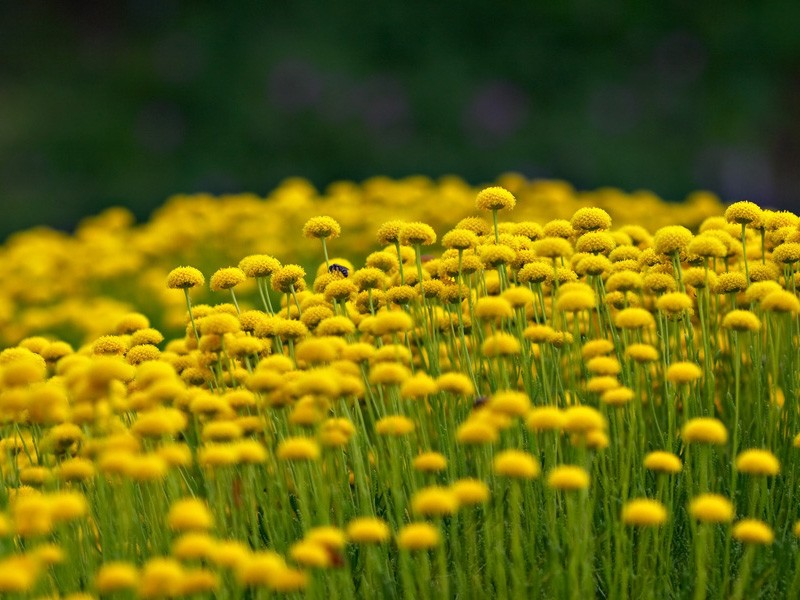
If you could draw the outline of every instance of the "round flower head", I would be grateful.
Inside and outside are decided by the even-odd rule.
[[[658,472],[674,474],[682,471],[682,464],[680,458],[676,455],[672,453],[664,451],[654,451],[646,454],[644,461],[644,467],[649,470]]]
[[[517,275],[518,280],[522,283],[533,283],[538,284],[547,280],[548,276],[552,275],[552,266],[543,262],[533,262],[525,265],[520,269]]]
[[[436,452],[426,452],[415,457],[413,461],[413,466],[416,470],[424,472],[439,472],[444,470],[447,465],[447,460],[445,456]]]
[[[573,247],[567,240],[559,237],[545,237],[533,243],[533,250],[537,256],[549,258],[569,258],[573,253]]]
[[[672,292],[661,295],[656,302],[656,306],[658,310],[670,316],[677,316],[691,310],[693,306],[693,301],[687,294],[679,292]]]
[[[460,506],[465,506],[481,504],[488,501],[490,494],[487,484],[482,481],[475,479],[460,479],[452,484],[451,490],[459,502]]]
[[[608,213],[602,209],[594,207],[585,207],[579,209],[574,213],[570,222],[573,229],[577,231],[588,231],[605,230],[610,229],[612,221]]]
[[[762,227],[763,223],[763,213],[762,209],[752,202],[745,201],[742,201],[731,204],[725,211],[725,219],[730,223],[749,225],[756,228]]]
[[[317,216],[308,220],[303,227],[303,235],[307,238],[328,238],[332,239],[338,237],[341,232],[341,228],[338,222],[328,216]]]
[[[454,493],[448,488],[432,486],[420,490],[415,493],[411,499],[412,511],[416,514],[424,516],[443,516],[452,514],[458,510],[458,500]]]
[[[266,277],[270,276],[281,267],[281,263],[276,258],[266,255],[252,255],[244,257],[239,263],[238,268],[248,277]]]
[[[664,505],[660,501],[644,498],[640,498],[629,501],[624,505],[622,513],[622,519],[625,524],[631,526],[658,526],[663,524],[667,519],[667,511]]]
[[[390,535],[390,531],[388,526],[383,520],[373,517],[360,517],[354,519],[349,522],[346,529],[347,537],[352,541],[356,543],[381,543],[387,541]]]
[[[771,528],[765,522],[755,519],[744,519],[735,523],[732,529],[732,537],[746,544],[756,544],[765,545],[772,544],[774,540],[774,534]]]
[[[615,247],[615,243],[613,237],[606,232],[587,232],[580,236],[576,242],[575,249],[579,252],[583,252],[593,254],[599,254],[608,255]]]
[[[685,424],[682,430],[682,437],[686,443],[704,443],[720,445],[725,444],[728,438],[728,433],[723,423],[717,419],[711,418],[700,417],[691,419]]]
[[[659,359],[659,355],[658,350],[652,346],[647,344],[635,343],[637,344],[632,344],[626,348],[625,356],[639,363],[653,362]]]
[[[729,499],[717,494],[709,493],[705,493],[692,499],[690,503],[689,510],[692,517],[702,522],[715,523],[720,523],[729,522],[733,519],[734,513],[734,508]]]
[[[414,422],[409,418],[399,415],[392,415],[379,419],[375,424],[375,430],[379,435],[394,436],[402,436],[411,433],[415,428]]]
[[[307,540],[302,540],[293,544],[289,550],[289,554],[294,562],[303,566],[317,568],[328,568],[331,564],[331,554],[325,547],[313,541]]]
[[[406,223],[400,228],[399,239],[401,244],[409,246],[426,245],[431,245],[435,243],[437,239],[436,232],[428,225],[421,222]]]
[[[494,459],[493,468],[495,473],[501,476],[513,478],[532,479],[537,477],[540,473],[540,468],[539,464],[533,456],[527,452],[516,450],[507,450],[497,454]]]
[[[450,248],[460,250],[465,250],[471,248],[475,248],[478,244],[478,237],[474,232],[464,229],[454,229],[445,234],[442,239],[442,245],[446,248]]]
[[[296,292],[299,288],[302,281],[306,274],[305,270],[298,265],[291,264],[283,266],[273,273],[271,280],[272,286],[275,290],[284,294],[290,292],[293,286]]]
[[[109,562],[102,565],[99,569],[95,577],[94,586],[100,594],[111,594],[122,591],[135,589],[139,581],[139,573],[135,565],[125,562]]]
[[[399,236],[401,228],[406,224],[402,221],[396,220],[392,220],[384,223],[378,228],[377,235],[377,239],[378,243],[384,246],[394,244],[399,242]]]
[[[174,268],[167,276],[167,287],[171,289],[186,289],[204,285],[205,279],[202,273],[197,268],[186,266]]]
[[[462,444],[473,445],[492,443],[498,440],[499,435],[496,427],[491,423],[483,419],[471,418],[459,426],[456,433],[456,438],[458,442]]]
[[[246,276],[244,272],[237,267],[228,267],[217,270],[212,276],[210,280],[210,287],[212,291],[219,291],[233,288],[246,280]]]
[[[606,421],[602,414],[595,409],[589,406],[578,405],[567,408],[564,412],[564,418],[563,429],[571,433],[584,433],[596,430],[603,430],[606,426]]]
[[[779,290],[768,293],[761,299],[760,304],[761,308],[766,311],[773,312],[793,313],[794,314],[800,313],[800,301],[793,293],[783,290]]]
[[[690,230],[682,226],[675,225],[663,227],[656,232],[654,238],[654,248],[657,253],[664,255],[671,255],[685,251],[692,240],[693,236]]]
[[[557,407],[551,405],[546,407],[536,407],[529,412],[526,418],[526,427],[532,431],[544,431],[557,430],[561,428],[565,421],[565,414]]]
[[[589,488],[590,482],[590,476],[588,472],[581,467],[574,465],[558,465],[551,470],[547,477],[547,485],[554,489],[569,491],[576,491]]]
[[[753,449],[741,452],[736,459],[736,469],[740,472],[752,475],[761,476],[774,476],[778,474],[780,470],[780,464],[776,456],[767,450]]]
[[[750,311],[746,310],[733,310],[725,315],[722,323],[723,327],[737,331],[747,331],[754,332],[760,330],[761,323],[757,315]]]
[[[509,210],[514,208],[516,201],[512,193],[502,187],[497,186],[486,188],[480,191],[476,198],[476,207],[480,210],[494,211],[495,210]]]
[[[652,314],[648,311],[641,308],[633,307],[620,310],[615,317],[615,322],[616,326],[622,329],[642,329],[655,327],[655,320]]]
[[[772,257],[774,261],[784,264],[793,264],[800,261],[800,243],[794,242],[790,243],[785,243],[778,246],[774,249]]]
[[[400,548],[408,550],[426,550],[438,546],[440,542],[440,534],[438,529],[429,523],[410,523],[399,530],[397,537],[397,543]]]
[[[282,460],[315,460],[319,458],[320,454],[320,448],[316,441],[312,439],[298,436],[287,438],[280,442],[278,446],[277,453],[278,458]]]
[[[668,367],[666,377],[670,382],[678,384],[685,384],[690,383],[700,378],[703,373],[702,369],[697,364],[689,362],[677,362],[672,364]]]

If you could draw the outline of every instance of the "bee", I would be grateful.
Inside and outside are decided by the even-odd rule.
[[[342,265],[335,263],[331,263],[328,269],[329,273],[334,273],[334,272],[338,273],[344,277],[348,277],[349,273],[348,268]]]
[[[474,401],[473,404],[473,410],[478,410],[485,406],[488,402],[488,397],[484,396],[477,396]]]

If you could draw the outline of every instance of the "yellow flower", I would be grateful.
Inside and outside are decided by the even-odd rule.
[[[715,523],[722,523],[732,521],[734,514],[734,509],[730,500],[720,495],[711,493],[705,493],[692,499],[690,503],[689,510],[692,517],[702,522]]]
[[[768,293],[761,299],[760,304],[762,310],[773,312],[778,312],[791,313],[795,314],[800,313],[800,301],[793,293],[783,290],[779,290]]]
[[[182,535],[175,540],[172,545],[172,555],[182,560],[191,560],[210,559],[213,555],[215,547],[215,540],[204,532],[191,531]]]
[[[490,410],[510,416],[522,416],[529,410],[531,403],[529,397],[524,392],[506,391],[498,391],[492,397],[488,405]]]
[[[575,491],[588,488],[590,484],[590,476],[588,472],[581,467],[573,465],[558,465],[549,472],[547,478],[547,485],[554,489],[569,491]]]
[[[399,530],[397,537],[397,543],[400,548],[411,550],[424,550],[436,547],[440,542],[440,534],[438,529],[429,523],[410,523]]]
[[[117,561],[119,562],[109,562],[102,565],[95,576],[94,587],[101,594],[112,594],[116,592],[135,588],[139,579],[139,574],[137,568],[132,563]]]
[[[540,473],[540,466],[534,457],[530,454],[523,451],[515,450],[507,450],[497,454],[494,459],[493,464],[493,468],[495,473],[501,476],[514,478],[531,479],[536,478]]]
[[[347,537],[352,541],[356,543],[381,543],[387,541],[390,535],[390,531],[388,526],[383,520],[373,517],[360,517],[354,519],[349,522],[346,529]]]
[[[564,420],[563,429],[571,433],[583,433],[595,430],[603,430],[606,426],[605,418],[594,408],[587,406],[573,406],[566,409],[564,413]]]
[[[731,223],[750,225],[757,228],[763,226],[763,213],[762,209],[752,202],[744,201],[732,203],[725,211],[725,219]]]
[[[754,519],[744,519],[735,523],[732,529],[732,536],[736,539],[747,544],[758,544],[765,545],[772,544],[774,540],[774,534],[771,528],[767,524],[762,521]]]
[[[693,237],[691,231],[682,226],[676,225],[664,226],[655,232],[653,243],[653,247],[657,253],[665,255],[672,255],[686,250]]]
[[[507,333],[499,332],[487,337],[481,345],[481,351],[486,357],[491,358],[505,356],[511,356],[519,354],[521,350],[521,346],[517,337]]]
[[[302,437],[291,437],[283,440],[278,444],[277,455],[280,460],[289,460],[293,461],[300,460],[317,460],[320,456],[320,448],[317,442],[313,439]]]
[[[399,237],[400,243],[408,246],[427,245],[431,245],[435,243],[437,238],[436,234],[430,226],[421,222],[408,223],[403,224],[400,230]]]
[[[245,281],[246,277],[245,273],[237,267],[228,267],[219,269],[213,274],[210,280],[210,287],[212,291],[219,291],[233,288]]]
[[[634,392],[630,388],[624,387],[618,387],[604,392],[603,392],[600,399],[602,403],[611,406],[623,406],[630,402],[634,397]]]
[[[440,391],[449,393],[458,396],[469,396],[475,393],[474,387],[468,376],[462,373],[456,372],[442,373],[435,381]]]
[[[635,361],[641,363],[657,361],[659,357],[658,350],[653,346],[646,344],[636,343],[638,344],[632,344],[626,348],[625,355]]]
[[[542,431],[557,430],[562,428],[565,422],[566,418],[563,412],[558,407],[552,406],[536,407],[529,412],[526,418],[526,426],[533,431]]]
[[[88,504],[84,495],[78,492],[64,491],[60,491],[48,497],[50,501],[50,509],[52,517],[55,522],[65,522],[74,520],[85,516],[88,512]]]
[[[458,500],[460,506],[464,506],[480,504],[487,502],[490,494],[489,489],[487,484],[480,480],[467,478],[458,480],[452,484],[450,489]]]
[[[283,566],[276,569],[271,578],[268,586],[275,591],[286,593],[298,592],[304,590],[308,584],[308,576],[305,572]]]
[[[185,498],[174,502],[170,508],[167,518],[168,524],[172,531],[184,531],[207,530],[213,527],[213,518],[205,502],[197,498]]]
[[[323,568],[331,567],[331,557],[326,547],[312,540],[302,540],[291,545],[289,549],[289,555],[297,564],[308,567]]]
[[[496,186],[486,188],[480,191],[476,198],[475,204],[478,209],[487,211],[513,209],[516,203],[514,196],[511,192],[501,187]]]
[[[600,356],[590,359],[586,364],[586,366],[589,371],[595,375],[616,375],[620,373],[621,367],[616,358],[605,356]]]
[[[187,266],[174,268],[167,276],[167,287],[171,289],[187,289],[204,285],[205,279],[202,273],[198,269]]]
[[[463,444],[475,445],[495,442],[498,438],[498,432],[495,426],[484,420],[472,418],[468,420],[459,426],[456,433],[457,441]]]
[[[688,362],[677,362],[672,364],[668,367],[666,377],[670,382],[680,384],[686,384],[695,381],[701,377],[703,373],[702,369],[697,364]]]
[[[712,418],[700,418],[689,419],[682,429],[682,437],[686,443],[695,443],[693,442],[721,445],[726,443],[728,438],[728,433],[723,423],[716,419]]]
[[[682,464],[679,457],[672,453],[664,451],[654,451],[646,454],[644,461],[644,467],[650,470],[655,471],[674,474],[680,472],[682,468]]]
[[[337,527],[331,526],[320,526],[311,529],[305,535],[305,539],[320,545],[330,550],[339,550],[343,548],[347,540],[346,533]]]
[[[413,466],[416,470],[426,472],[438,472],[444,470],[447,466],[447,460],[445,456],[437,452],[426,452],[415,457],[413,461]]]
[[[248,255],[239,262],[238,267],[248,277],[269,277],[281,267],[281,263],[275,258],[267,255]]]
[[[769,476],[774,476],[778,474],[780,470],[780,464],[776,456],[767,450],[753,449],[742,451],[736,458],[736,468],[738,471],[752,475]]]
[[[664,505],[660,501],[644,498],[639,498],[628,501],[624,506],[622,513],[622,520],[626,525],[635,526],[659,526],[666,522],[667,518],[667,511]]]
[[[579,209],[574,213],[570,222],[573,229],[577,231],[588,231],[605,230],[610,229],[612,222],[610,215],[601,208],[591,207],[585,207]]]
[[[423,372],[419,371],[410,378],[404,381],[400,389],[401,397],[411,399],[421,399],[437,393],[438,389],[435,380]]]
[[[156,557],[149,560],[144,565],[138,585],[138,596],[145,598],[157,598],[175,596],[180,593],[184,572],[182,566],[173,559]]]
[[[303,227],[303,235],[307,238],[333,239],[337,237],[341,234],[341,227],[338,222],[328,216],[317,216],[308,220]]]
[[[454,513],[459,508],[458,499],[452,491],[447,488],[432,486],[420,490],[415,493],[412,498],[412,509],[415,514],[426,516],[444,516]]]
[[[410,419],[401,415],[391,415],[382,418],[377,421],[375,425],[375,430],[379,435],[396,436],[401,436],[410,433],[414,430],[415,426],[414,422]]]
[[[655,320],[652,314],[648,311],[644,309],[635,307],[626,308],[618,312],[615,317],[615,323],[617,327],[624,329],[642,329],[655,327]]]

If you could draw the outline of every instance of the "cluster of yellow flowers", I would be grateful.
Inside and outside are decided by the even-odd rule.
[[[3,251],[10,255],[39,247],[27,267],[10,270],[8,339],[19,343],[0,351],[0,593],[29,597],[240,597],[272,593],[330,597],[686,597],[800,594],[800,527],[795,499],[800,441],[800,311],[795,270],[800,258],[800,217],[739,201],[726,209],[704,195],[685,205],[667,206],[649,197],[606,191],[577,195],[565,184],[528,182],[509,175],[500,185],[475,192],[457,180],[373,180],[361,186],[336,185],[321,198],[299,180],[284,184],[271,198],[177,199],[139,229],[114,210],[82,226],[75,238],[35,232],[15,237]],[[70,311],[80,305],[85,323],[68,322],[88,339],[76,348],[54,334],[18,337],[34,330],[63,332],[63,314],[48,322],[47,311]],[[138,313],[106,299],[134,288]],[[234,266],[206,269],[219,256]],[[81,278],[67,276],[81,263],[88,271]]]

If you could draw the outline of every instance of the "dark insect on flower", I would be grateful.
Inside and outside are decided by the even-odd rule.
[[[348,268],[342,265],[336,263],[332,263],[329,267],[329,272],[332,273],[336,272],[340,274],[344,277],[348,277],[349,272]]]
[[[474,401],[473,406],[473,410],[475,410],[479,409],[485,405],[486,405],[488,401],[488,397],[484,396],[477,396]]]

